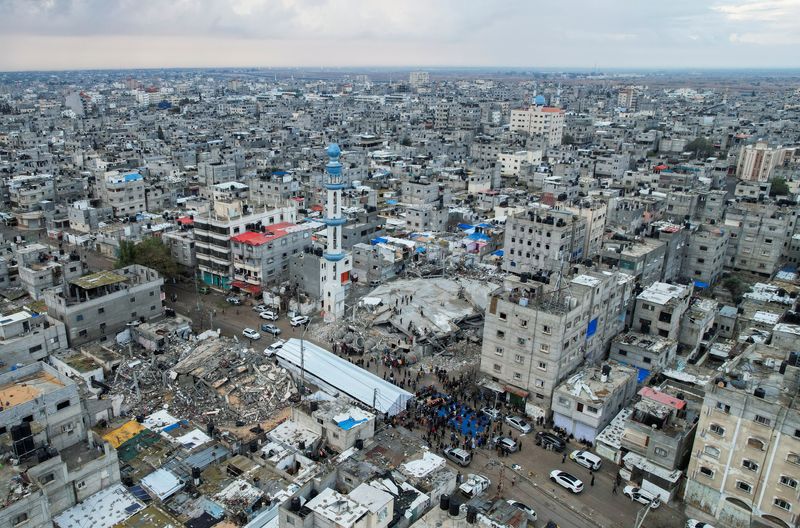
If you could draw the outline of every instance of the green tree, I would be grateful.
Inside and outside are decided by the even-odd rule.
[[[790,194],[789,187],[785,179],[778,177],[771,179],[770,196],[782,196]]]
[[[695,158],[706,158],[711,156],[716,152],[714,147],[705,137],[698,137],[687,144],[686,151],[692,152]]]
[[[151,237],[137,244],[127,241],[121,241],[119,257],[117,261],[117,266],[121,267],[133,264],[137,264],[149,267],[156,270],[165,278],[174,278],[181,274],[181,266],[176,262],[169,249],[159,238]]]
[[[731,294],[735,303],[738,305],[743,299],[744,293],[750,292],[750,285],[737,276],[731,276],[724,280],[722,284]]]

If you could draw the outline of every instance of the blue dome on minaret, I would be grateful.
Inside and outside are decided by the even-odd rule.
[[[341,153],[341,150],[338,144],[334,143],[332,143],[327,147],[326,152],[326,153],[330,158],[335,159],[339,157]]]
[[[546,100],[544,96],[540,94],[534,97],[534,104],[537,106],[542,106],[546,105]]]

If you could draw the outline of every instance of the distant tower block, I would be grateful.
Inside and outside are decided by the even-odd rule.
[[[349,254],[342,249],[342,226],[347,222],[342,213],[342,194],[345,184],[342,174],[342,167],[339,161],[340,149],[337,144],[331,144],[326,150],[329,160],[326,166],[326,175],[323,183],[327,193],[324,221],[326,225],[327,245],[320,262],[320,279],[322,283],[323,309],[326,320],[339,318],[344,315],[346,287],[350,281],[350,275],[352,268],[352,261]]]

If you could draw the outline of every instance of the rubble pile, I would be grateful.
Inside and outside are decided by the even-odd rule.
[[[122,397],[122,411],[135,416],[146,415],[163,408],[169,408],[171,413],[202,423],[212,421],[216,424],[240,427],[263,422],[288,405],[296,391],[296,387],[289,373],[269,360],[262,354],[229,338],[219,337],[196,342],[188,342],[176,339],[169,342],[163,354],[153,355],[145,350],[132,350],[133,356],[120,364],[112,384],[111,396]]]

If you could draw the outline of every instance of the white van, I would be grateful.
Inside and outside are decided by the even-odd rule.
[[[587,451],[579,450],[574,450],[569,456],[570,459],[583,466],[591,470],[596,471],[600,469],[602,462],[599,456]]]
[[[460,448],[455,448],[449,447],[444,450],[444,456],[460,466],[465,467],[469,466],[472,458],[470,453]]]

